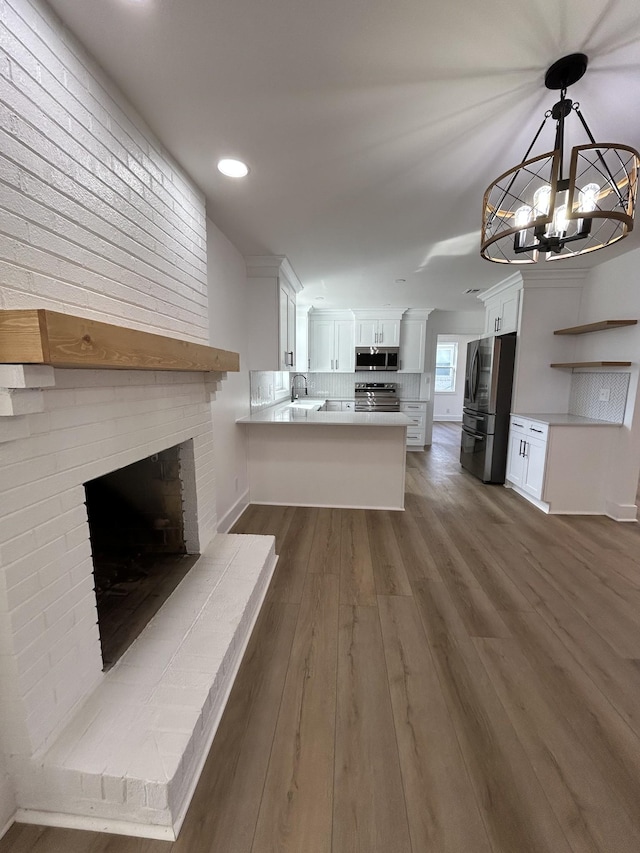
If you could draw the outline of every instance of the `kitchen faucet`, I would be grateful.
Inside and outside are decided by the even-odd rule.
[[[304,382],[304,391],[305,395],[308,395],[307,377],[302,374],[298,373],[293,376],[291,391],[291,402],[294,402],[299,396],[296,387],[296,379],[301,378]]]

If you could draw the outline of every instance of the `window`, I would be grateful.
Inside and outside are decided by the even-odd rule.
[[[444,392],[455,393],[456,367],[458,352],[458,346],[457,342],[444,342],[437,344],[436,364],[435,373],[435,392],[441,393]]]

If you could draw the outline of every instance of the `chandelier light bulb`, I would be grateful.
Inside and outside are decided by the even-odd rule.
[[[517,239],[520,245],[524,245],[526,242],[526,230],[530,222],[532,212],[532,208],[528,205],[521,205],[515,212],[514,216],[515,224],[520,230],[517,236]]]
[[[590,212],[596,210],[600,192],[600,186],[595,183],[589,183],[580,190],[579,197],[579,210],[582,212]]]
[[[556,207],[554,214],[553,227],[553,233],[555,236],[562,237],[567,232],[569,224],[567,217],[567,204],[563,204]]]
[[[526,228],[531,218],[532,208],[528,205],[521,205],[515,212],[515,225],[520,228]]]
[[[547,216],[549,212],[551,192],[551,187],[548,185],[543,185],[536,190],[533,196],[533,206],[536,218],[543,216]]]

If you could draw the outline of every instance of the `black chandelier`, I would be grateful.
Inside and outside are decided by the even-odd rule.
[[[580,110],[579,105],[566,97],[567,88],[584,76],[588,62],[587,55],[577,53],[567,56],[554,63],[546,73],[545,84],[548,89],[560,91],[560,100],[548,111],[521,163],[499,177],[489,186],[484,195],[481,252],[485,259],[499,263],[521,264],[537,262],[541,258],[552,260],[578,256],[613,244],[631,232],[635,212],[640,156],[636,150],[626,145],[596,142]],[[578,118],[590,143],[571,148],[568,177],[564,172],[565,121],[573,112]],[[554,150],[527,160],[549,117],[556,121]]]

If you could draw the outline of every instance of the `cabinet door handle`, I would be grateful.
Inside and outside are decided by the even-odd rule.
[[[524,425],[522,424],[516,423],[518,422],[513,422],[513,426],[516,426],[520,428],[524,428]]]
[[[531,426],[530,429],[530,431],[536,432],[541,434],[542,432],[543,434],[543,430],[538,429]]]
[[[522,446],[523,442],[521,438],[520,440],[519,455],[520,456],[524,455],[523,454],[522,450]]]
[[[292,366],[293,368],[294,362],[294,355],[293,351],[291,351],[288,353],[289,357],[289,366]]]
[[[337,358],[335,361],[335,370],[337,371],[339,369],[338,360]]]
[[[528,449],[529,443],[525,441],[523,441],[523,455],[526,459],[528,456]]]
[[[312,369],[311,368],[311,361],[309,357],[308,359],[308,370]]]

